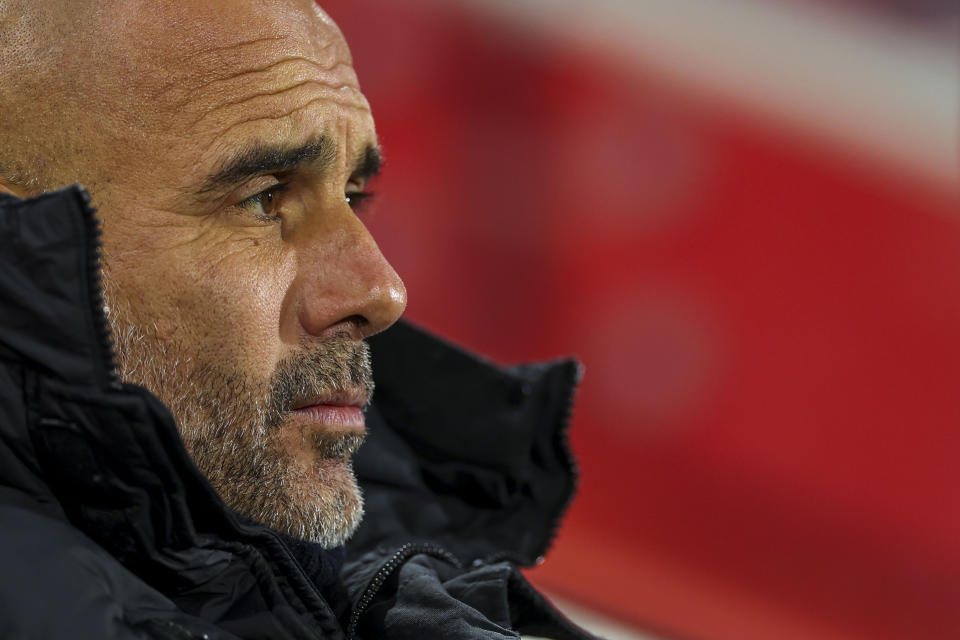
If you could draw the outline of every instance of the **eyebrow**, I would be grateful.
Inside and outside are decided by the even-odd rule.
[[[371,145],[367,145],[359,158],[354,164],[354,169],[350,178],[363,179],[369,179],[379,174],[383,166],[384,160],[381,150],[377,146]]]
[[[288,172],[309,165],[321,171],[333,165],[337,157],[337,146],[329,137],[322,136],[316,139],[296,147],[256,144],[240,150],[227,159],[216,172],[205,178],[197,191],[197,195],[207,195],[227,189],[251,178],[270,172]],[[368,179],[376,175],[382,168],[383,158],[378,147],[369,143],[354,163],[351,179]]]

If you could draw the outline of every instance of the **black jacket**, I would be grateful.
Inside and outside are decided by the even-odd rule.
[[[567,639],[587,636],[552,609],[517,572],[515,564],[529,565],[546,551],[560,516],[574,491],[575,477],[565,435],[567,416],[579,368],[571,361],[504,369],[487,364],[410,326],[400,325],[373,339],[377,399],[368,416],[370,437],[355,461],[368,506],[365,522],[348,546],[337,585],[319,585],[309,571],[309,547],[230,513],[189,459],[169,411],[148,391],[118,381],[100,291],[98,224],[83,189],[71,188],[32,200],[0,199],[0,638],[72,639],[383,638],[504,638],[523,633]]]

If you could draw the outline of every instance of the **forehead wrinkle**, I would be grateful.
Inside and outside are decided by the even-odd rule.
[[[257,115],[234,122],[219,132],[219,136],[226,135],[236,128],[248,124],[260,121],[277,121],[289,118],[299,111],[305,110],[314,104],[321,101],[325,101],[331,104],[335,104],[346,111],[354,110],[367,114],[371,111],[365,100],[361,106],[356,103],[338,100],[329,96],[321,96],[314,98],[303,104],[276,115]]]
[[[233,50],[242,48],[258,44],[281,41],[287,39],[288,35],[277,35],[273,36],[264,36],[220,46],[208,47],[204,47],[193,53],[180,56],[182,60],[187,61],[201,56],[215,54],[221,54],[224,52],[233,52]]]
[[[226,82],[247,75],[257,73],[261,73],[273,70],[277,67],[286,63],[296,63],[301,62],[313,67],[318,71],[323,72],[329,72],[342,67],[349,68],[352,72],[352,68],[349,62],[341,61],[336,61],[326,64],[320,62],[303,56],[288,56],[275,61],[263,66],[238,71],[207,80],[197,88],[212,88],[215,84]]]
[[[274,120],[282,118],[321,100],[345,109],[369,112],[369,106],[359,87],[354,69],[342,60],[318,60],[297,56],[293,58],[278,60],[243,71],[230,73],[231,78],[220,80],[220,86],[201,91],[194,108],[185,103],[176,110],[193,116],[187,128],[194,131],[209,128],[203,125],[207,121],[213,121],[215,127],[234,126],[259,119]]]
[[[202,92],[208,95],[230,94],[229,87],[220,87],[220,85],[238,84],[245,88],[250,86],[263,87],[273,83],[274,88],[265,88],[261,91],[256,91],[239,100],[235,100],[207,109],[204,116],[195,121],[194,125],[215,111],[259,97],[274,95],[311,83],[336,89],[347,87],[357,89],[358,82],[352,68],[344,62],[336,62],[328,65],[300,56],[281,59],[266,65],[236,72],[201,83],[190,96],[175,104],[176,111],[186,109],[195,99],[195,92]],[[286,81],[294,83],[281,86],[279,82],[274,81],[276,76],[282,76]],[[264,81],[258,82],[253,79],[265,75]],[[288,72],[284,67],[293,67]]]
[[[349,49],[339,30],[314,16],[288,16],[282,21],[264,15],[251,38],[247,21],[239,31],[246,31],[246,39],[224,43],[225,38],[237,37],[224,27],[217,30],[216,42],[210,44],[210,34],[207,30],[198,34],[186,23],[180,34],[157,31],[156,42],[167,43],[160,47],[140,46],[128,54],[135,59],[135,66],[152,69],[154,79],[151,97],[177,110],[195,100],[200,92],[218,89],[217,83],[244,76],[258,70],[265,71],[285,60],[301,60],[306,63],[314,63],[318,69],[335,69],[339,67],[352,67],[352,58]]]
[[[288,35],[257,39],[247,42],[201,50],[187,57],[181,56],[175,61],[176,66],[195,73],[199,71],[204,84],[227,80],[257,70],[264,71],[277,64],[286,60],[300,60],[312,62],[321,68],[333,68],[339,65],[352,66],[352,59],[348,49],[336,46],[337,42],[313,43],[308,37]],[[252,44],[264,42],[283,42],[287,46],[271,46],[268,51],[246,54],[231,50],[245,48]],[[254,62],[248,68],[237,70],[239,60],[249,60]],[[271,62],[263,64],[264,59]],[[195,58],[207,58],[199,61]]]
[[[164,70],[176,69],[185,72],[181,74],[165,74],[172,77],[160,85],[154,93],[154,97],[158,98],[176,88],[181,88],[183,93],[188,96],[210,83],[220,79],[226,79],[244,73],[244,71],[222,75],[221,69],[234,69],[237,59],[242,55],[237,50],[268,42],[279,42],[285,40],[288,36],[264,36],[245,41],[218,46],[206,47],[187,53],[178,52],[172,59],[158,51],[157,58],[161,60]],[[149,60],[151,52],[144,52]]]
[[[228,125],[224,132],[241,124],[255,120],[277,120],[289,116],[298,111],[307,109],[310,105],[323,101],[346,110],[370,111],[369,104],[357,86],[353,77],[332,77],[318,78],[312,73],[305,79],[294,76],[292,80],[285,80],[278,88],[262,89],[265,83],[248,83],[256,86],[240,97],[230,97],[215,105],[207,107],[193,119],[189,126],[191,130],[202,130],[204,121],[216,119],[219,126]]]
[[[335,85],[330,85],[320,81],[308,79],[283,88],[275,91],[266,91],[253,94],[240,100],[216,107],[207,112],[202,118],[195,123],[195,126],[205,118],[211,116],[220,110],[235,107],[239,107],[247,103],[258,99],[279,96],[285,93],[292,92],[305,87],[315,86],[321,90],[331,90],[335,92],[339,92],[346,89],[355,89],[352,85],[347,84]],[[353,102],[334,97],[329,100],[342,106],[347,105],[359,106],[359,101]],[[322,99],[322,96],[318,96],[317,99]]]

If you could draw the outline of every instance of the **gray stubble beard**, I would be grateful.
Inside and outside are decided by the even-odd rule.
[[[318,462],[308,469],[301,469],[281,447],[279,433],[295,399],[359,386],[372,395],[373,385],[368,345],[345,336],[330,339],[281,362],[268,382],[251,380],[240,372],[229,373],[186,355],[185,350],[159,339],[155,326],[135,322],[130,307],[106,284],[107,314],[115,339],[118,369],[122,379],[149,389],[171,410],[188,453],[229,508],[278,531],[331,548],[341,545],[358,527],[363,515],[363,497],[352,468],[351,456],[365,440],[363,434],[317,433],[311,443]]]

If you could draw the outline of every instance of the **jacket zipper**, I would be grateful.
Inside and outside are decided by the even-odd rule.
[[[106,315],[102,271],[102,234],[101,223],[91,202],[90,194],[83,187],[76,186],[71,189],[79,199],[85,225],[85,255],[88,299],[91,306],[92,317],[95,339],[100,348],[100,355],[104,373],[106,386],[112,389],[120,389],[122,385],[117,368],[113,341],[109,322]]]
[[[411,557],[418,554],[425,554],[448,562],[457,568],[462,570],[462,564],[449,552],[438,545],[431,543],[407,543],[398,549],[377,571],[367,585],[351,614],[347,629],[347,640],[354,640],[360,619],[388,578],[404,564]]]

